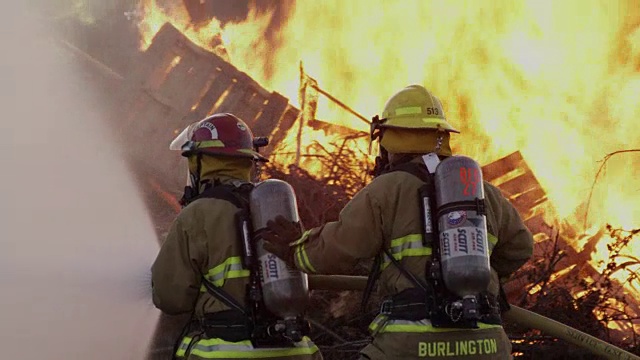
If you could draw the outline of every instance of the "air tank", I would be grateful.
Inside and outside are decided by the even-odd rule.
[[[450,291],[463,298],[472,297],[487,289],[490,281],[491,271],[489,260],[489,254],[486,217],[484,213],[484,194],[483,179],[481,169],[477,162],[467,156],[451,156],[439,163],[435,171],[435,177],[436,201],[442,275],[445,286]]]
[[[258,236],[255,247],[260,265],[262,293],[265,305],[272,313],[285,319],[292,319],[304,313],[308,304],[309,296],[308,278],[307,274],[288,266],[285,262],[274,255],[264,250],[263,245],[265,241]],[[265,228],[268,221],[275,219],[279,214],[291,221],[298,222],[299,218],[294,189],[287,182],[275,179],[269,179],[258,183],[250,194],[250,209],[252,225],[255,233],[260,234],[261,230]]]

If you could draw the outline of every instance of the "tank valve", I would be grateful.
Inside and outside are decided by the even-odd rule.
[[[478,305],[477,300],[475,296],[465,296],[462,301],[462,315],[465,320],[479,320]]]
[[[268,335],[274,338],[283,337],[293,342],[298,342],[302,340],[305,335],[309,332],[309,326],[307,322],[297,318],[290,318],[283,320],[279,320],[274,324],[267,329]]]

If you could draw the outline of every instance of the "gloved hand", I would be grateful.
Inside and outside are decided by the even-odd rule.
[[[295,268],[294,255],[294,249],[289,244],[299,239],[302,235],[302,225],[298,222],[293,222],[280,215],[279,215],[273,220],[268,220],[266,228],[262,234],[262,237],[265,241],[263,246],[265,250],[275,255],[284,261],[289,265]]]

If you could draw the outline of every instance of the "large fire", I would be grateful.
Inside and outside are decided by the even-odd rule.
[[[251,11],[245,21],[223,25],[215,19],[197,29],[191,26],[181,2],[169,8],[160,8],[155,0],[143,0],[144,18],[141,23],[142,47],[146,47],[163,24],[169,21],[200,46],[219,53],[223,45],[231,63],[265,86],[283,94],[296,104],[299,90],[299,61],[303,62],[306,73],[318,80],[320,86],[369,117],[380,112],[387,98],[408,84],[422,83],[441,98],[450,121],[464,132],[453,138],[455,151],[475,157],[481,163],[487,163],[519,149],[547,193],[560,218],[567,218],[578,231],[593,234],[607,224],[628,229],[640,227],[640,186],[637,181],[640,153],[623,153],[611,158],[595,185],[585,221],[585,205],[601,160],[608,154],[618,150],[637,148],[640,142],[640,5],[637,0],[566,1],[536,0],[514,2],[509,0],[487,2],[406,0],[401,2],[361,0],[300,1],[291,8],[287,21],[278,25],[277,44],[263,40],[272,17],[271,13]],[[320,101],[317,118],[365,131],[368,127],[362,120]],[[604,237],[592,259],[595,266],[608,255]],[[640,244],[630,243],[627,250],[631,255],[640,253]],[[324,136],[320,131],[305,135],[308,141]],[[299,130],[295,126],[289,139],[293,144]],[[620,281],[630,275],[619,272]]]

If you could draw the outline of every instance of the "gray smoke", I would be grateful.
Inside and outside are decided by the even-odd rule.
[[[0,147],[0,348],[5,359],[143,359],[159,314],[150,303],[148,270],[158,248],[151,221],[108,129],[105,116],[90,82],[79,76],[72,57],[59,45],[41,17],[21,1],[4,3],[0,24],[0,42],[3,48],[0,58]]]

